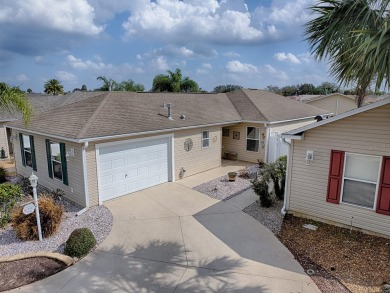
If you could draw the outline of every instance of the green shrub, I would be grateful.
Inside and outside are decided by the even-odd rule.
[[[47,197],[41,194],[38,201],[39,205],[40,218],[41,224],[42,234],[44,238],[48,237],[54,234],[59,228],[64,210],[62,206],[55,203],[51,197]],[[21,207],[13,210],[11,214],[11,223],[13,227],[16,231],[18,237],[23,240],[38,240],[38,231],[35,212],[28,215],[24,215]]]
[[[5,183],[0,185],[0,227],[5,227],[3,226],[7,225],[10,219],[10,215],[12,210],[16,204],[21,198],[22,197],[20,185],[12,184]]]
[[[64,252],[67,255],[73,257],[77,257],[79,258],[88,254],[91,250],[96,244],[96,240],[93,234],[90,229],[86,228],[81,228],[73,231],[66,242]]]
[[[5,168],[1,167],[0,168],[0,184],[6,182],[7,182],[6,175],[7,177],[7,172]]]
[[[269,187],[267,178],[261,178],[263,179],[256,178],[251,181],[252,187],[254,191],[258,196],[259,194],[260,201],[260,205],[267,208],[272,206],[273,202],[270,195],[269,190],[268,192]]]

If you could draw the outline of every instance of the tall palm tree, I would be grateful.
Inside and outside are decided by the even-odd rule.
[[[113,91],[117,89],[118,85],[118,83],[114,80],[110,78],[106,78],[105,76],[98,76],[97,79],[103,82],[103,84],[101,88],[99,88],[99,90],[104,91]]]
[[[153,82],[152,91],[163,92],[199,92],[199,87],[197,83],[193,80],[188,77],[184,77],[183,79],[181,71],[178,67],[174,72],[169,70],[166,72],[169,74],[159,74],[154,77]]]
[[[20,90],[20,89],[16,87],[12,87],[5,83],[0,82],[0,109],[7,111],[12,113],[16,111],[21,113],[25,124],[28,124],[29,120],[30,120],[33,113],[33,109],[25,93]]]
[[[56,79],[49,79],[44,85],[44,92],[47,94],[57,95],[60,94],[64,94],[64,92],[63,85]]]
[[[315,6],[309,8],[318,16],[306,24],[305,36],[310,45],[311,51],[318,60],[329,59],[331,74],[342,84],[347,86],[356,85],[356,100],[358,108],[363,105],[364,99],[371,84],[375,82],[375,90],[383,87],[389,87],[388,79],[390,74],[390,43],[389,0],[319,0]]]
[[[141,92],[145,90],[144,86],[141,84],[136,83],[132,80],[130,79],[126,81],[122,81],[118,86],[116,90],[123,91],[137,92]]]

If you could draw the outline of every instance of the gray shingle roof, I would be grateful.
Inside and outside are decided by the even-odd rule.
[[[241,89],[227,94],[228,96],[242,117],[246,121],[257,121],[276,122],[288,120],[301,119],[307,117],[312,117],[319,115],[330,114],[328,111],[306,104],[293,100],[288,97],[286,97],[263,90]]]
[[[110,136],[117,135],[170,129],[241,121],[241,117],[225,94],[198,94],[176,93],[142,93],[120,92],[111,92],[74,103],[68,104],[33,117],[29,125],[25,127],[21,121],[11,122],[9,126],[18,127],[43,133],[75,139]],[[161,107],[164,102],[172,104],[173,121],[167,118],[167,110]],[[178,118],[183,114],[187,116],[185,120]]]

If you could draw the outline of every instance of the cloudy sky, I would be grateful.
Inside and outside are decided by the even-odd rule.
[[[317,62],[310,57],[308,45],[302,38],[303,24],[312,18],[307,8],[314,0],[123,0],[0,0],[0,81],[19,86],[24,90],[30,88],[35,92],[42,92],[44,81],[53,78],[59,79],[68,91],[86,84],[89,90],[101,86],[96,79],[100,74],[118,81],[130,79],[143,84],[149,91],[154,75],[181,67],[184,75],[196,80],[203,89],[210,90],[221,84],[238,84],[245,87],[262,88],[268,85],[283,85],[308,82],[316,85],[329,79],[326,64]]]

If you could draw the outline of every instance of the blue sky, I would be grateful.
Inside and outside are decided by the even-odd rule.
[[[270,84],[279,86],[308,82],[317,85],[324,81],[331,80],[328,75],[328,65],[323,62],[317,62],[310,56],[308,44],[302,39],[303,25],[313,17],[307,9],[315,0],[182,0],[41,0],[0,0],[0,81],[19,86],[24,90],[30,88],[35,92],[42,92],[44,81],[55,78],[61,81],[67,92],[84,84],[91,90],[102,85],[95,77],[102,75],[118,81],[130,79],[143,84],[149,91],[154,75],[181,67],[184,76],[188,76],[198,82],[201,88],[211,91],[216,85],[235,84],[252,88],[263,88]]]

